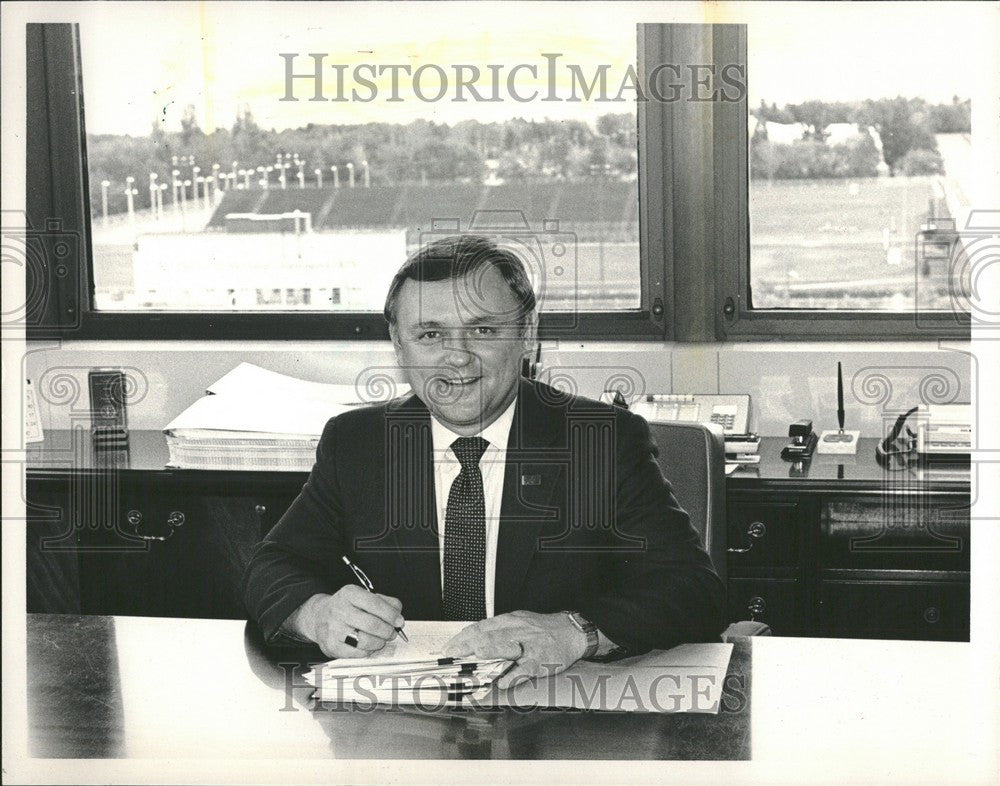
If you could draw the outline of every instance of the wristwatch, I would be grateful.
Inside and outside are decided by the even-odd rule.
[[[599,644],[599,639],[596,625],[586,619],[576,611],[564,611],[574,626],[586,635],[586,649],[581,658],[586,659],[591,657],[596,654]]]

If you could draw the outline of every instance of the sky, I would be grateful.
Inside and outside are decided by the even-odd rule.
[[[346,65],[347,91],[352,87],[351,71],[355,65],[442,65],[451,76],[453,64],[476,64],[485,75],[489,64],[502,64],[505,70],[517,63],[535,64],[541,73],[536,82],[520,71],[518,91],[545,93],[545,52],[562,52],[559,90],[568,95],[569,81],[564,66],[573,62],[590,78],[601,64],[608,65],[610,91],[615,93],[636,53],[636,22],[740,22],[748,24],[748,85],[751,107],[763,98],[780,104],[816,98],[845,101],[896,95],[919,96],[935,103],[970,97],[983,85],[976,56],[997,43],[987,23],[992,3],[907,3],[529,3],[311,3],[139,2],[131,3],[80,3],[63,12],[80,23],[88,132],[148,135],[155,118],[167,131],[178,131],[185,106],[193,104],[202,128],[231,127],[239,105],[248,104],[262,127],[279,129],[317,123],[407,122],[420,118],[452,123],[465,119],[502,120],[510,117],[591,119],[608,111],[634,111],[635,103],[545,102],[422,102],[406,90],[411,81],[403,76],[399,102],[381,100],[391,95],[388,74],[379,81],[379,101],[309,102],[310,87],[296,83],[297,102],[284,102],[285,53],[296,53],[296,73],[311,70],[310,52],[325,53],[325,63]],[[327,94],[337,91],[333,67],[325,72]],[[424,91],[434,93],[433,73],[428,73]]]

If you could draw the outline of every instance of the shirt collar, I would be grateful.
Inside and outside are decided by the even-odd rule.
[[[516,395],[508,408],[492,423],[480,432],[472,436],[480,436],[489,442],[491,447],[495,447],[502,451],[506,450],[517,402]],[[431,427],[433,444],[435,452],[447,450],[455,440],[463,436],[450,430],[431,415]]]

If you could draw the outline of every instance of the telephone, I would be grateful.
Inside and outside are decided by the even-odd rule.
[[[705,422],[714,423],[722,427],[725,435],[746,435],[749,429],[750,399],[749,394],[647,394],[627,403],[630,410],[642,416],[650,423],[665,422]],[[601,398],[608,403],[621,403],[622,395],[617,390],[605,391]],[[614,396],[618,392],[618,402]]]
[[[891,431],[876,448],[876,458],[884,465],[890,457],[899,456],[905,459],[908,455],[924,462],[936,461],[951,462],[969,460],[972,448],[971,404],[952,404],[948,405],[931,405],[914,407],[898,417]],[[913,416],[916,431],[912,430],[906,422]]]

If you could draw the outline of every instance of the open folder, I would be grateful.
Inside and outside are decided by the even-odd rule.
[[[409,621],[406,628],[409,642],[396,639],[373,657],[335,660],[315,666],[304,678],[316,688],[314,698],[321,702],[399,705],[419,705],[427,709],[451,706],[484,707],[555,707],[605,711],[718,713],[733,644],[685,644],[668,650],[658,650],[612,663],[578,662],[562,673],[544,676],[501,692],[494,681],[515,664],[505,659],[445,658],[443,648],[468,622]]]

